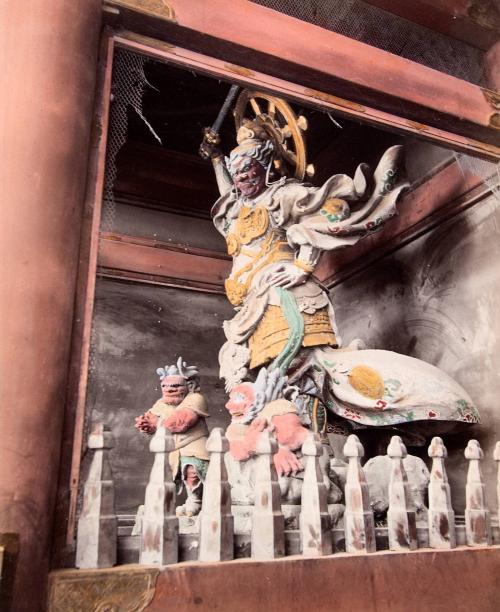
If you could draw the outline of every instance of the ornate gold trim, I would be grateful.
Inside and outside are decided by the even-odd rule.
[[[488,89],[482,88],[483,95],[493,110],[500,111],[500,93]],[[500,112],[493,112],[489,119],[489,126],[496,129],[500,129]]]
[[[246,206],[242,206],[236,221],[234,228],[234,232],[230,233],[226,236],[227,250],[228,254],[232,256],[237,256],[242,249],[242,245],[246,245],[265,234],[269,226],[269,217],[265,208],[261,207],[251,208]]]
[[[240,253],[241,247],[239,240],[235,234],[231,233],[226,236],[227,251],[229,255],[235,257]]]
[[[264,255],[255,258],[251,265],[245,267],[240,270],[238,274],[231,278],[226,279],[225,284],[225,288],[228,299],[233,305],[237,306],[241,305],[249,290],[252,281],[255,275],[267,265],[271,265],[272,263],[290,261],[295,257],[291,251],[283,250],[289,248],[287,243],[278,242],[262,261]],[[254,267],[244,282],[238,281],[239,276],[250,270],[253,265],[260,260],[259,264]]]
[[[176,22],[175,14],[174,10],[166,0],[105,0],[106,5],[114,7],[120,7],[120,6],[134,10],[143,13],[159,17],[169,21]]]
[[[248,342],[251,353],[250,369],[259,366],[276,357],[283,349],[287,343],[290,331],[288,324],[280,306],[270,305],[266,310],[255,331]],[[337,341],[331,325],[327,307],[318,310],[312,314],[304,313],[304,336],[302,345],[306,347],[326,345],[337,346]]]
[[[282,164],[286,163],[296,179],[303,180],[306,174],[310,177],[314,172],[312,165],[307,163],[307,151],[303,132],[307,130],[307,122],[304,116],[297,117],[294,111],[284,99],[265,92],[243,89],[237,101],[234,112],[235,121],[237,132],[243,125],[243,121],[251,116],[254,122],[258,122],[262,125],[266,125],[270,133],[274,134],[273,143],[275,150],[275,168],[283,174],[287,174]]]
[[[249,207],[242,206],[237,219],[235,227],[235,230],[237,237],[242,244],[248,244],[263,235],[267,230],[269,226],[269,217],[265,208],[261,207],[257,207],[253,209]]]
[[[225,280],[225,288],[228,299],[233,305],[238,306],[242,304],[244,299],[248,292],[252,281],[255,275],[267,265],[281,261],[290,261],[295,257],[287,242],[280,241],[278,235],[272,230],[263,241],[259,249],[255,254],[246,252],[244,253],[251,258],[251,261],[240,269],[231,277]],[[233,257],[244,250],[241,246],[238,239],[237,234],[228,234],[227,239],[228,250],[233,253]],[[247,278],[243,281],[238,280],[245,274],[248,274]]]
[[[49,597],[48,608],[49,612],[80,612],[84,610],[90,612],[141,612],[146,608],[153,598],[159,569],[136,566],[124,566],[120,567],[98,570],[61,570],[52,572],[49,576]]]

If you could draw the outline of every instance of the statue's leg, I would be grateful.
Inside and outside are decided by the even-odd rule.
[[[187,496],[185,503],[175,509],[178,516],[194,516],[199,514],[202,506],[203,484],[199,471],[195,465],[186,462],[182,467],[182,481],[185,487]],[[191,458],[185,458],[188,460]]]
[[[185,503],[186,513],[187,516],[194,516],[198,514],[201,510],[202,505],[203,485],[202,481],[198,481],[198,483],[195,487],[191,488],[187,487],[187,498]]]

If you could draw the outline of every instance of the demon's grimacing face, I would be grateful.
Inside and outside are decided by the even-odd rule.
[[[230,393],[229,399],[225,406],[228,411],[230,412],[233,422],[243,422],[245,421],[249,411],[254,402],[255,396],[252,386],[248,383],[243,383],[236,386]]]
[[[161,382],[162,398],[164,402],[172,405],[176,405],[180,404],[189,392],[186,379],[182,376],[178,375],[167,375]]]
[[[266,171],[264,167],[256,160],[246,156],[242,156],[234,161],[231,165],[232,178],[237,189],[246,197],[252,198],[257,196],[265,189]]]

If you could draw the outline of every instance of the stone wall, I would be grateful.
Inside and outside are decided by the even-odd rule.
[[[462,384],[476,403],[482,416],[482,424],[473,427],[463,434],[444,437],[450,453],[448,472],[454,496],[453,502],[456,512],[462,512],[464,505],[464,472],[467,463],[462,454],[467,437],[478,437],[488,460],[483,465],[490,492],[489,504],[491,509],[496,509],[494,480],[496,470],[492,457],[495,440],[500,439],[500,408],[497,403],[500,392],[500,272],[499,260],[500,254],[500,203],[491,196],[427,234],[389,255],[333,289],[331,294],[344,344],[356,337],[362,338],[369,347],[392,350],[419,358],[438,366]],[[410,450],[425,457],[425,450]]]
[[[202,389],[207,398],[211,415],[208,424],[210,429],[217,426],[225,428],[229,421],[224,405],[227,400],[222,383],[218,377],[218,351],[223,342],[222,320],[230,318],[232,309],[224,296],[187,290],[100,279],[97,285],[87,411],[88,418],[108,425],[114,436],[115,444],[110,456],[116,487],[116,505],[118,513],[133,514],[144,499],[144,492],[152,462],[152,456],[149,450],[149,437],[134,429],[134,417],[148,410],[161,395],[156,368],[175,362],[180,354],[190,364],[199,365]]]

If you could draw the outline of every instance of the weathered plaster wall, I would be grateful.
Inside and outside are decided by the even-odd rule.
[[[114,432],[115,446],[111,453],[111,461],[116,487],[116,505],[119,513],[135,513],[137,506],[143,502],[144,490],[152,463],[152,455],[149,451],[149,437],[134,430],[134,417],[148,410],[161,395],[155,368],[175,362],[180,354],[190,364],[199,365],[203,393],[207,396],[211,415],[207,425],[224,427],[229,423],[224,406],[226,401],[223,386],[218,377],[218,351],[223,342],[222,320],[232,317],[232,309],[225,296],[178,289],[99,279],[97,287],[87,413],[92,419],[101,420]]]
[[[455,510],[462,511],[464,503],[464,488],[467,463],[463,456],[464,443],[470,436],[479,439],[487,458],[483,470],[489,484],[488,499],[491,508],[496,510],[495,487],[496,467],[492,459],[493,445],[500,436],[500,376],[500,264],[500,202],[490,197],[410,244],[390,255],[333,289],[331,293],[337,316],[337,322],[345,343],[356,337],[364,339],[369,347],[398,351],[430,362],[444,370],[464,386],[479,407],[483,422],[466,433],[444,438],[450,452],[449,467]]]
[[[226,252],[226,242],[215,229],[210,218],[204,218],[190,217],[172,212],[149,209],[122,203],[117,203],[112,231],[129,235],[143,237],[168,242],[218,251]]]

